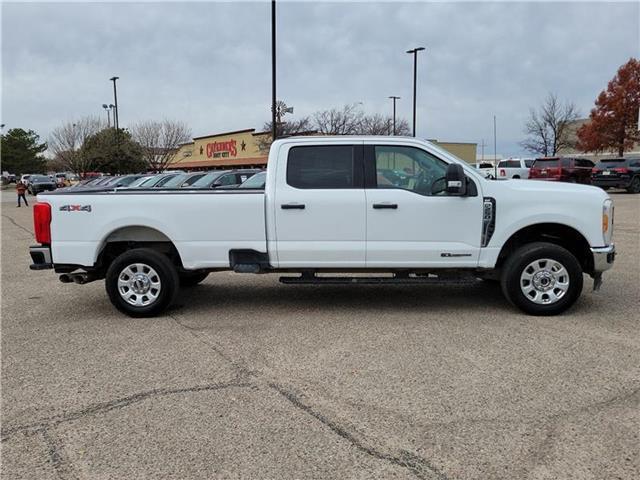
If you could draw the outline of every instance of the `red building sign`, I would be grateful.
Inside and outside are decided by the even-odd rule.
[[[237,157],[237,153],[236,140],[233,139],[228,141],[206,143],[206,153],[207,157],[212,158]]]

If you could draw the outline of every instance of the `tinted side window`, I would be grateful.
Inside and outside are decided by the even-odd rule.
[[[287,184],[295,188],[308,189],[337,189],[354,188],[354,147],[349,145],[329,145],[325,146],[306,146],[294,147],[289,150],[287,165]]]
[[[525,164],[526,168],[531,168],[533,166],[534,162],[534,160],[525,160]]]
[[[565,168],[571,168],[572,166],[572,159],[566,158],[562,159],[561,160],[561,166]]]

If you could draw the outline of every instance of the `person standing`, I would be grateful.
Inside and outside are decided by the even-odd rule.
[[[21,206],[21,199],[24,200],[25,205],[28,206],[28,204],[25,193],[27,189],[26,185],[21,181],[17,181],[19,182],[16,185],[16,189],[18,197],[18,203],[17,207],[20,208]]]

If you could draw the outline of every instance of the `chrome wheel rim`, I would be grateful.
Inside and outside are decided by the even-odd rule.
[[[526,298],[534,303],[544,305],[554,304],[564,297],[569,288],[570,280],[568,272],[564,266],[559,262],[552,259],[545,258],[533,261],[523,269],[520,279],[520,287],[522,292]]]
[[[125,267],[120,273],[118,277],[118,291],[120,295],[125,301],[131,305],[139,307],[147,306],[155,302],[158,298],[162,288],[160,278],[156,271],[148,265],[143,263],[135,263]]]

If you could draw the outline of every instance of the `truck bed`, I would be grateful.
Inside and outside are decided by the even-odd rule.
[[[229,249],[249,249],[267,253],[266,241],[264,192],[259,190],[153,190],[61,191],[38,195],[38,200],[49,203],[52,208],[52,258],[54,263],[90,266],[94,264],[101,245],[108,241],[125,241],[134,234],[139,238],[142,231],[152,241],[171,240],[178,251],[184,267],[188,269],[229,267]]]

